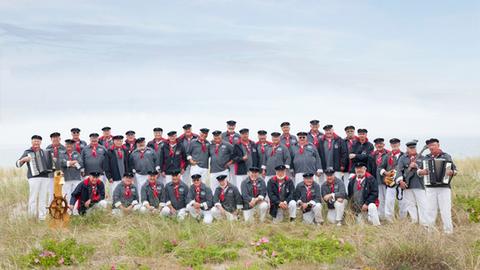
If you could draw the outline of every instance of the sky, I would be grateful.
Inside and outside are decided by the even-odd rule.
[[[137,131],[137,135],[151,138],[153,127],[180,131],[184,123],[192,123],[194,132],[203,127],[223,130],[230,119],[238,120],[238,128],[249,127],[254,138],[257,130],[278,131],[280,122],[291,121],[293,132],[309,129],[309,120],[318,119],[321,126],[332,123],[338,134],[344,136],[343,127],[350,124],[369,129],[369,137],[400,138],[404,141],[412,139],[439,138],[445,151],[458,156],[480,156],[480,128],[477,124],[480,114],[480,75],[480,1],[260,1],[254,0],[232,1],[124,1],[120,0],[102,1],[31,1],[0,1],[0,157],[0,166],[11,166],[28,145],[32,134],[42,134],[46,147],[50,132],[59,131],[64,139],[68,138],[70,127],[80,127],[84,139],[104,126],[111,126],[114,134],[121,134],[130,129]]]

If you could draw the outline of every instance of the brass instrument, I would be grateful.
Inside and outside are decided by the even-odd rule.
[[[65,183],[62,170],[56,170],[54,173],[54,197],[48,209],[49,210],[49,214],[51,218],[49,223],[51,228],[66,228],[68,224],[70,217],[68,211],[68,203],[66,199],[66,195],[64,196],[62,192],[62,188],[64,183]]]
[[[389,171],[388,171],[385,173],[384,182],[387,187],[394,187],[396,184],[395,180],[397,173],[398,172],[394,169]]]

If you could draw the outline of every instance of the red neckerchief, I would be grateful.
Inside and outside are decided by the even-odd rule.
[[[389,157],[388,164],[391,166],[395,165],[394,164],[394,156],[395,156],[401,152],[400,150],[395,150],[391,151],[391,153]]]
[[[111,138],[113,137],[111,136],[105,137],[103,136],[99,139],[102,140],[104,142],[104,146],[108,149],[110,145],[109,144],[110,137]]]
[[[247,141],[245,144],[242,140],[240,143],[246,148],[247,152],[247,154],[250,154],[251,150],[250,149],[250,141]]]
[[[169,156],[172,157],[174,156],[174,148],[176,145],[176,143],[172,145],[169,141]]]
[[[58,146],[59,145],[55,146],[52,144],[54,152],[54,157],[57,158],[58,158]]]
[[[80,153],[81,153],[81,147],[80,140],[78,140],[77,142],[76,140],[75,147],[77,152]]]
[[[383,150],[375,150],[373,153],[373,154],[375,157],[377,166],[379,166],[382,162],[382,158],[384,154],[389,153],[389,151],[385,149],[381,149]]]
[[[330,189],[332,193],[334,193],[335,187],[335,179],[330,186]]]
[[[327,140],[328,142],[328,149],[330,150],[332,149],[333,141],[334,139],[335,141],[338,137],[337,134],[333,133],[333,134],[332,138],[327,138],[326,135],[323,135],[322,138],[323,140]]]
[[[128,152],[131,153],[134,149],[135,141],[133,141],[131,142],[127,140],[126,143],[128,144],[129,148]]]
[[[432,158],[437,158],[444,153],[443,152],[440,148],[439,151],[437,154],[432,154],[434,153],[431,154]]]
[[[218,156],[219,152],[219,150],[220,144],[216,144],[215,147],[215,155]]]
[[[310,186],[305,186],[306,188],[306,197],[308,203],[312,198],[312,194],[311,189],[312,185],[308,185]]]
[[[303,146],[299,144],[300,150],[299,148],[299,153],[302,155],[304,153],[304,149],[305,145],[303,145]]]
[[[265,152],[265,146],[267,143],[266,142],[264,143],[259,141],[257,144],[259,144],[261,146],[260,149],[261,153],[264,154]]]
[[[159,144],[164,140],[162,139],[158,140],[158,142],[155,138],[153,141],[155,152],[158,152]]]
[[[359,140],[358,138],[358,143],[359,141],[362,145],[368,142],[369,141],[368,138],[367,139],[366,137],[364,142],[361,142],[360,138]]]
[[[97,188],[98,184],[102,181],[99,180],[98,179],[96,183],[92,183],[90,178],[89,176],[86,180],[85,178],[84,184],[91,187],[92,191],[91,197],[91,201],[96,202],[98,202],[100,200],[100,196],[97,192]]]
[[[286,147],[289,148],[290,146],[290,134],[285,135],[284,133],[285,143]]]
[[[278,145],[272,144],[272,151],[270,155],[270,156],[274,156],[276,152],[276,148],[277,149],[279,145],[277,144]]]
[[[116,147],[117,151],[117,154],[119,159],[123,159],[123,151],[121,151],[122,147]]]
[[[32,145],[31,150],[35,152],[36,152],[40,150],[40,147],[33,147]]]
[[[138,151],[140,152],[140,159],[143,159],[144,158],[145,150],[146,149]]]
[[[313,144],[317,147],[318,147],[318,143],[319,143],[317,134],[319,133],[317,132],[314,133],[311,129],[310,134],[312,135],[313,139]]]
[[[357,136],[355,136],[351,139],[347,139],[348,150],[351,151],[353,147],[354,142],[359,140]]]
[[[197,186],[195,186],[195,193],[196,193],[195,197],[195,201],[198,203],[202,202],[201,201],[200,194],[201,189],[201,185]]]
[[[253,197],[257,197],[258,190],[256,182],[258,181],[255,180],[250,181],[252,182],[253,192]]]
[[[417,154],[413,155],[409,155],[410,161],[411,162],[415,162],[417,155]]]
[[[92,155],[95,159],[97,156],[97,148],[98,144],[90,144],[90,148],[92,149]]]
[[[179,186],[180,184],[178,183],[176,184],[174,184],[174,194],[177,201],[180,199]]]
[[[131,186],[129,185],[124,185],[124,189],[125,189],[124,195],[126,198],[130,198],[130,197],[132,194],[131,190]]]
[[[359,178],[357,177],[356,185],[357,191],[360,191],[362,188],[362,184],[361,186],[362,182],[366,177],[365,175],[363,178]]]
[[[70,151],[66,150],[68,151],[66,152],[68,156],[68,158],[71,162],[73,160],[72,153],[74,152]]]
[[[283,178],[281,182],[280,180],[276,175],[274,178],[275,183],[276,181],[278,185],[278,193],[280,196],[282,189],[282,184],[286,182],[289,179],[286,177],[284,177],[284,180]]]
[[[234,144],[233,143],[235,132],[229,133],[227,130],[227,135],[229,136],[229,140],[230,144]]]
[[[223,202],[225,199],[225,192],[228,187],[228,186],[228,185],[224,187],[226,188],[221,188],[221,192],[219,196],[220,201]]]
[[[157,198],[158,198],[158,191],[156,187],[156,182],[150,182],[149,180],[149,185],[153,192],[154,197]]]
[[[198,140],[201,144],[201,149],[204,154],[207,150],[206,143],[204,139],[198,138]]]

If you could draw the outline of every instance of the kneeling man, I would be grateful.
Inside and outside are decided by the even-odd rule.
[[[213,219],[212,214],[210,210],[213,205],[213,198],[211,189],[201,182],[201,174],[195,174],[191,176],[192,180],[192,184],[189,190],[188,197],[188,202],[187,209],[190,214],[193,218],[199,219],[203,216],[203,222],[207,224],[212,223]]]
[[[226,174],[217,176],[218,185],[215,191],[213,198],[214,207],[212,209],[212,214],[215,219],[219,219],[225,217],[230,221],[237,220],[238,216],[238,211],[243,208],[243,202],[242,197],[237,187],[230,183],[227,179],[228,176]]]
[[[303,222],[307,224],[313,224],[315,223],[319,225],[323,223],[322,210],[320,185],[313,180],[314,174],[312,173],[304,173],[303,176],[303,181],[298,184],[295,190],[295,199],[300,207],[303,213]]]
[[[265,199],[267,193],[265,181],[261,178],[259,178],[259,173],[260,169],[257,167],[251,167],[249,170],[249,174],[247,178],[241,183],[241,191],[244,205],[243,210],[244,218],[247,223],[253,221],[255,212],[258,210],[260,218],[260,222],[264,222],[265,220],[268,208],[268,204]]]
[[[345,207],[346,201],[346,192],[344,182],[340,179],[335,176],[335,171],[332,167],[325,170],[326,182],[322,184],[321,188],[321,192],[323,200],[327,203],[328,211],[327,218],[329,222],[333,224],[335,223],[341,227],[344,214]]]
[[[138,200],[138,192],[137,188],[133,183],[135,177],[133,173],[127,172],[124,176],[121,184],[117,185],[113,193],[113,205],[112,214],[117,215],[121,215],[130,213],[139,210],[141,206]]]
[[[157,213],[165,206],[164,199],[164,186],[162,182],[158,178],[158,171],[148,171],[148,180],[141,188],[141,194],[142,206],[139,210],[143,213],[149,212],[152,213]]]
[[[287,211],[290,217],[290,221],[294,221],[296,216],[296,202],[294,199],[295,186],[293,181],[286,175],[286,171],[287,167],[284,165],[280,165],[275,167],[276,175],[269,179],[267,186],[268,196],[270,200],[270,214],[273,218],[273,222],[276,223],[283,221],[284,217],[284,212]]]
[[[367,172],[367,165],[361,162],[355,163],[355,175],[350,180],[348,190],[349,201],[351,202],[351,206],[356,215],[357,221],[358,223],[362,223],[364,218],[367,217],[367,220],[375,226],[379,226],[380,224],[377,207],[378,203],[378,184],[375,178],[371,174]]]

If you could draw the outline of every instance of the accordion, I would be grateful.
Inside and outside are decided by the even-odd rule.
[[[449,185],[451,181],[452,177],[446,175],[447,170],[452,170],[452,164],[453,163],[441,158],[436,158],[434,159],[429,159],[423,160],[423,165],[424,169],[428,169],[429,173],[424,176],[424,182],[425,186],[442,186]]]
[[[28,153],[28,155],[31,159],[29,163],[28,161],[28,166],[32,175],[33,176],[37,176],[43,173],[49,172],[47,164],[47,158],[42,150],[37,152],[32,152]]]

